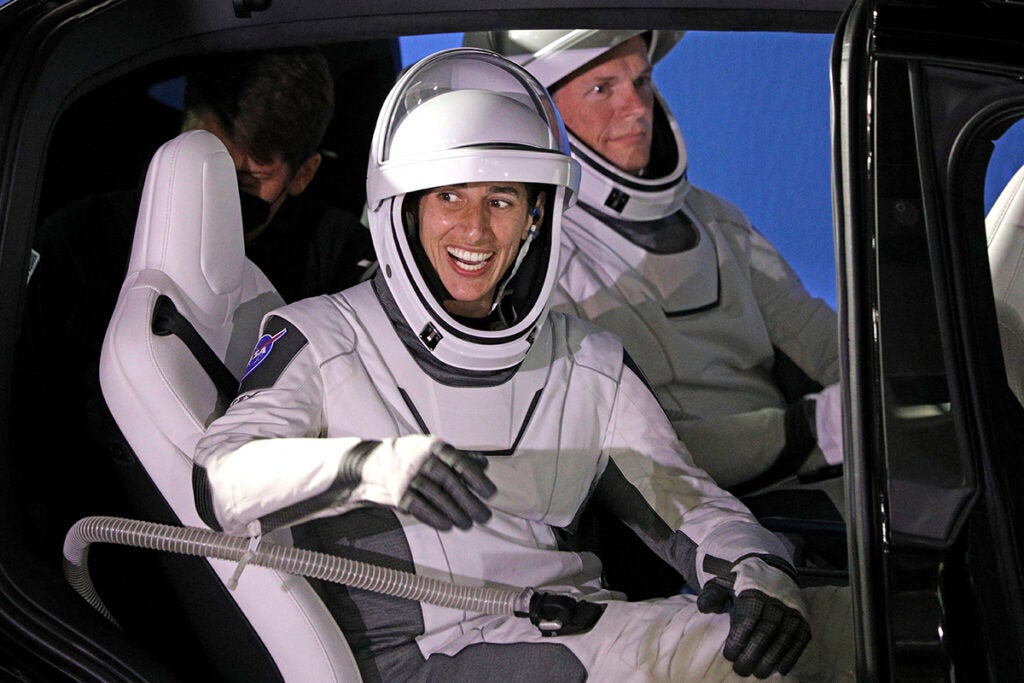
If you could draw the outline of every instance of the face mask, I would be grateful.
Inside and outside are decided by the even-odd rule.
[[[239,195],[240,199],[243,230],[247,235],[268,222],[272,205],[278,201],[287,191],[287,185],[279,195],[269,202],[259,197],[240,190]]]
[[[244,233],[248,234],[266,223],[269,218],[272,203],[264,200],[259,197],[240,190],[240,195],[242,223]]]

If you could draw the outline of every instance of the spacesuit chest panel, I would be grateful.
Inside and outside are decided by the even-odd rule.
[[[608,428],[616,384],[605,375],[577,366],[565,335],[565,318],[555,315],[555,324],[545,324],[526,358],[512,377],[497,386],[455,387],[437,381],[426,374],[404,346],[370,288],[359,287],[341,294],[358,314],[354,323],[360,360],[370,382],[398,423],[412,426],[410,431],[432,434],[461,449],[481,452],[489,458],[488,473],[499,489],[488,505],[518,517],[562,527],[569,523],[586,496],[602,464],[601,446]]]
[[[694,218],[688,214],[685,205],[680,211],[696,232],[695,243],[679,251],[661,252],[650,250],[629,239],[604,221],[578,207],[569,214],[565,231],[588,253],[601,253],[614,256],[602,264],[622,290],[637,288],[634,302],[657,300],[664,313],[669,317],[687,315],[714,307],[719,302],[720,284],[717,251],[713,236]],[[584,245],[590,241],[598,243],[589,247]]]

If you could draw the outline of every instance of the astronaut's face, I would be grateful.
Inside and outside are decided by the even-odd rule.
[[[623,171],[636,175],[649,163],[651,142],[654,98],[651,66],[644,37],[638,35],[610,50],[590,67],[578,73],[554,92],[553,97],[567,128],[589,147]]]
[[[530,205],[526,185],[522,183],[502,183],[478,182],[433,188],[421,198],[419,206],[419,239],[424,250],[452,299],[444,302],[446,310],[453,315],[468,317],[485,317],[490,312],[497,285],[514,260],[531,224]]]

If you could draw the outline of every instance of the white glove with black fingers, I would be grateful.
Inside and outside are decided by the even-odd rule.
[[[424,435],[411,435],[379,441],[363,441],[350,451],[342,465],[342,478],[357,485],[351,498],[393,507],[438,530],[447,530],[454,526],[467,530],[474,522],[481,523],[490,519],[491,510],[480,500],[490,498],[497,489],[484,472],[487,466],[486,458],[478,454],[459,450],[435,437]]]
[[[737,675],[765,678],[777,671],[784,675],[792,669],[811,638],[806,609],[793,576],[793,568],[786,562],[770,554],[745,557],[733,564],[711,557],[705,558],[704,570],[717,575],[706,583],[698,596],[697,607],[703,613],[730,613],[730,629],[723,651],[724,658],[732,662]]]
[[[808,395],[807,398],[813,400],[815,405],[814,416],[815,437],[818,445],[829,465],[840,465],[843,461],[843,432],[841,391],[839,382],[826,387],[819,393]]]

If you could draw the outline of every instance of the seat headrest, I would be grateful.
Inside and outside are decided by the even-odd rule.
[[[986,216],[986,234],[996,300],[1010,301],[1019,311],[1019,304],[1011,299],[1011,295],[1019,297],[1024,289],[1024,269],[1021,264],[1024,259],[1024,167],[1020,167],[1004,188]]]
[[[1024,167],[1020,167],[1001,192],[986,216],[986,228],[987,242],[990,246],[1000,229],[1007,226],[1024,227]]]
[[[224,297],[231,298],[240,291],[243,277],[244,241],[236,173],[233,161],[218,138],[209,132],[198,130],[183,133],[163,145],[155,154],[150,164],[144,186],[128,270],[128,274],[149,270],[161,270],[204,312],[217,316],[226,315],[236,302],[230,301],[226,310]]]
[[[1000,337],[1009,385],[1020,402],[1024,403],[1024,166],[1015,173],[986,216],[986,232],[993,290]]]

